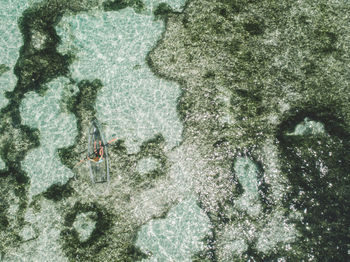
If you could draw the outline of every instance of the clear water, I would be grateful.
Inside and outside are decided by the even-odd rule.
[[[294,131],[292,133],[288,133],[288,135],[311,135],[324,134],[325,132],[324,124],[316,121],[311,120],[307,118],[305,118],[304,121],[296,126]]]
[[[68,168],[61,163],[57,153],[57,149],[68,145],[72,145],[77,134],[77,130],[76,121],[74,115],[63,111],[60,107],[62,95],[70,90],[74,90],[74,86],[69,85],[69,81],[64,78],[59,78],[54,80],[47,85],[48,89],[46,93],[41,96],[34,92],[27,93],[21,104],[20,110],[23,123],[33,128],[37,128],[40,132],[40,146],[30,151],[26,156],[22,164],[24,169],[28,174],[30,181],[29,197],[31,197],[45,191],[50,185],[58,183],[63,184],[67,182],[69,178],[73,177],[74,173]]]
[[[176,110],[176,100],[181,93],[178,85],[155,76],[146,63],[146,55],[156,43],[164,29],[164,21],[155,21],[151,12],[153,7],[160,1],[151,1],[146,5],[147,11],[138,15],[132,8],[126,8],[117,12],[103,12],[98,10],[90,13],[71,16],[64,16],[56,28],[58,33],[62,39],[62,44],[58,47],[61,53],[73,52],[76,57],[70,68],[73,78],[77,80],[90,79],[88,80],[100,79],[104,86],[98,94],[96,103],[97,117],[102,123],[105,128],[107,139],[116,134],[118,138],[124,140],[129,153],[136,153],[142,142],[153,137],[157,134],[162,134],[167,141],[167,151],[180,143],[181,139],[182,125],[178,118]],[[178,2],[174,1],[175,7],[180,5],[183,1]]]
[[[151,221],[140,229],[136,243],[141,249],[141,250],[147,254],[152,254],[151,258],[142,260],[143,261],[192,261],[191,257],[197,252],[204,249],[204,244],[200,240],[210,234],[209,228],[210,226],[210,222],[208,218],[204,213],[197,205],[195,199],[191,198],[182,201],[170,210],[165,219],[159,219]]]
[[[234,170],[237,175],[237,177],[242,186],[244,191],[243,195],[238,198],[235,202],[236,206],[240,209],[248,212],[250,215],[255,216],[259,214],[260,210],[259,197],[258,184],[258,180],[257,176],[259,171],[257,166],[255,165],[253,161],[246,157],[241,157],[236,159],[234,166]]]
[[[141,159],[140,159],[138,163],[136,168],[139,173],[143,175],[148,173],[153,170],[155,170],[160,167],[160,165],[159,160],[153,157],[146,157]]]
[[[129,191],[129,199],[113,199],[113,194],[108,195],[108,190],[124,190],[122,180],[115,182],[119,187],[109,188],[102,193],[99,187],[86,186],[80,194],[101,195],[111,202],[118,208],[118,203],[126,201],[130,210],[120,210],[119,216],[130,215],[130,220],[139,225],[133,244],[148,256],[141,261],[190,261],[200,252],[208,251],[204,239],[213,237],[209,213],[219,212],[217,203],[235,190],[226,182],[233,172],[243,190],[224,210],[225,214],[236,222],[224,224],[216,228],[216,255],[218,261],[234,261],[248,251],[253,242],[257,252],[268,255],[281,245],[287,250],[299,235],[291,219],[301,220],[304,215],[294,210],[287,214],[281,206],[289,182],[281,175],[276,142],[267,138],[260,152],[258,161],[265,164],[263,172],[252,157],[227,155],[231,162],[222,167],[214,164],[223,160],[216,155],[205,155],[194,141],[182,141],[183,124],[178,117],[177,106],[181,91],[178,83],[160,78],[153,73],[146,62],[147,55],[157,43],[165,29],[164,21],[155,19],[153,12],[160,3],[167,3],[176,11],[182,10],[186,0],[144,0],[145,9],[138,13],[130,7],[117,11],[103,12],[101,5],[102,1],[96,1],[96,7],[89,11],[75,14],[66,12],[55,28],[61,40],[58,50],[61,54],[73,54],[75,58],[69,67],[71,79],[76,81],[101,79],[103,87],[99,90],[94,108],[108,140],[115,136],[124,141],[129,155],[136,156],[142,144],[160,134],[165,138],[164,154],[167,159],[167,173],[163,178],[146,187],[142,192],[131,190],[132,186],[125,184],[125,191]],[[66,228],[64,216],[68,210],[62,210],[59,205],[41,195],[54,184],[64,185],[74,176],[74,172],[62,163],[58,155],[58,149],[73,145],[78,134],[77,119],[67,108],[66,100],[78,92],[78,87],[65,77],[58,77],[44,85],[47,89],[44,93],[28,92],[21,102],[20,109],[21,124],[38,130],[40,145],[27,152],[21,164],[29,180],[26,193],[28,204],[23,210],[20,206],[20,200],[13,189],[9,190],[8,197],[10,203],[6,210],[6,215],[14,234],[21,240],[5,254],[0,253],[0,261],[69,261],[62,248],[62,232]],[[5,107],[8,102],[4,95],[5,91],[12,91],[18,81],[13,71],[23,41],[17,23],[24,10],[38,1],[11,0],[0,0],[0,65],[9,69],[0,74],[0,108]],[[88,211],[76,214],[71,229],[76,231],[80,242],[88,241],[98,224],[97,213]],[[141,178],[162,167],[161,160],[152,156],[142,156],[132,167],[130,175],[139,174]],[[326,133],[324,124],[305,118],[288,136],[322,135]],[[267,212],[263,211],[264,204],[260,196],[261,176],[270,187],[270,199],[275,205]],[[33,30],[32,43],[34,49],[39,50],[43,47],[47,37]],[[233,124],[237,121],[228,108],[217,120],[222,124]],[[20,229],[11,226],[17,223],[18,215],[23,212],[23,219]],[[229,106],[230,100],[223,89],[220,99]],[[75,210],[71,199],[62,201],[71,209]],[[281,102],[281,111],[289,111],[289,104]],[[274,124],[280,120],[273,114],[268,120]],[[6,168],[4,161],[0,158],[0,170]],[[168,211],[164,216],[159,217],[166,207]],[[204,192],[208,195],[201,195],[201,204],[197,196]],[[123,240],[110,239],[110,243]],[[113,219],[113,226],[120,227]],[[272,36],[270,43],[276,44]],[[277,261],[286,261],[282,257]],[[215,179],[222,177],[222,181]]]
[[[93,212],[85,212],[87,213],[82,213],[78,214],[73,224],[73,226],[76,230],[77,231],[79,236],[79,240],[83,242],[89,239],[89,238],[91,234],[95,228],[96,224],[96,220],[91,218],[92,217],[96,216],[97,215]]]
[[[52,204],[49,200],[45,200],[40,203],[40,208],[39,210],[34,207],[27,208],[24,217],[25,225],[19,233],[24,241],[15,249],[11,252],[6,254],[3,261],[19,262],[50,261],[57,261],[64,262],[69,260],[64,255],[59,244],[59,239],[61,231],[61,226],[63,222],[63,218],[60,213]]]
[[[4,169],[5,167],[5,163],[0,157],[0,169]]]
[[[0,3],[0,53],[1,60],[0,61],[0,65],[4,65],[8,67],[8,71],[0,75],[0,108],[4,107],[8,102],[4,95],[5,91],[12,91],[16,84],[17,79],[13,72],[14,66],[19,56],[19,49],[23,43],[22,36],[18,27],[18,21],[22,14],[22,12],[32,5],[36,3],[41,2],[41,0],[2,0]]]
[[[72,77],[77,80],[88,79],[101,79],[104,86],[97,96],[96,106],[98,119],[102,122],[108,138],[115,134],[119,138],[124,140],[129,153],[137,152],[141,143],[159,133],[163,135],[167,143],[166,152],[181,142],[182,125],[178,118],[176,111],[176,101],[180,94],[179,86],[175,83],[160,79],[153,74],[145,62],[146,56],[159,38],[164,28],[164,21],[155,21],[152,12],[155,6],[164,1],[146,1],[147,11],[140,14],[135,13],[133,9],[127,8],[118,12],[107,12],[95,11],[91,13],[72,16],[65,16],[57,26],[56,30],[63,40],[58,50],[63,53],[73,52],[77,57],[71,66]],[[137,239],[137,245],[147,254],[153,254],[148,261],[191,261],[191,256],[205,247],[200,240],[209,233],[210,223],[208,218],[197,205],[195,199],[189,192],[190,185],[182,186],[188,175],[184,170],[180,174],[174,166],[175,173],[174,178],[176,185],[176,195],[180,195],[183,190],[188,192],[182,196],[189,196],[170,211],[166,219],[154,220],[142,227]],[[145,174],[160,166],[155,158],[144,158],[139,161],[137,169],[141,174]],[[179,10],[185,1],[167,1],[175,10]],[[183,161],[178,161],[178,166],[182,166]]]

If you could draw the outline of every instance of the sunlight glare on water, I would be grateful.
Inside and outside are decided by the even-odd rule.
[[[259,197],[258,192],[258,183],[257,178],[258,172],[258,168],[253,161],[246,157],[239,157],[236,161],[234,165],[234,169],[237,175],[238,179],[242,186],[244,190],[243,195],[235,202],[238,208],[248,212],[251,215],[258,215],[260,211]]]
[[[60,106],[61,95],[65,88],[74,88],[69,85],[69,81],[65,78],[58,78],[48,84],[48,89],[43,97],[33,92],[27,93],[23,101],[20,109],[23,123],[33,128],[39,129],[40,133],[40,147],[33,149],[27,154],[23,163],[23,169],[28,173],[31,183],[29,194],[31,197],[44,191],[54,183],[66,183],[69,178],[73,177],[73,172],[61,163],[57,151],[58,148],[66,147],[74,143],[75,136],[77,135],[77,130],[75,117],[71,114],[63,112]]]
[[[0,170],[5,168],[5,163],[0,157]]]
[[[155,262],[158,261],[192,261],[191,256],[200,251],[204,248],[204,243],[200,240],[210,234],[209,227],[210,223],[209,219],[196,203],[195,199],[190,198],[181,202],[170,210],[165,219],[156,219],[143,226],[139,232],[136,244],[141,250],[147,254],[152,254],[149,259],[144,259],[143,261]]]
[[[63,218],[60,213],[52,204],[50,200],[45,200],[40,203],[39,211],[38,209],[33,207],[27,208],[24,217],[25,226],[24,226],[19,235],[22,240],[20,245],[11,253],[6,254],[3,261],[10,262],[26,262],[47,261],[64,262],[68,261],[63,252],[59,244],[59,240],[63,222]]]
[[[4,107],[7,103],[7,100],[4,95],[5,91],[9,91],[13,89],[16,85],[17,79],[13,71],[13,69],[19,56],[19,49],[23,43],[22,36],[18,27],[18,19],[22,16],[22,12],[26,9],[31,5],[35,3],[41,2],[41,0],[1,0],[0,3],[0,61],[0,67],[2,65],[8,69],[2,75],[0,72],[0,108]]]
[[[119,138],[124,140],[129,153],[136,153],[141,143],[159,133],[163,135],[167,143],[167,151],[181,142],[182,125],[176,111],[176,101],[180,94],[180,90],[178,84],[156,77],[151,71],[146,62],[146,56],[156,43],[164,29],[164,22],[160,20],[155,21],[152,13],[138,14],[131,8],[126,8],[117,12],[106,12],[96,11],[91,13],[72,16],[64,16],[56,29],[63,41],[58,50],[62,53],[73,52],[77,58],[70,67],[74,79],[78,80],[89,79],[100,79],[104,86],[98,94],[96,103],[97,117],[105,128],[107,139],[114,133]],[[161,1],[147,1],[146,5],[147,11],[151,8]],[[171,1],[171,5],[175,4],[178,9],[184,1]]]

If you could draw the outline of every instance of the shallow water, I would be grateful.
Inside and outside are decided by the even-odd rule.
[[[0,70],[0,108],[4,107],[7,103],[7,100],[3,94],[7,91],[11,91],[15,87],[17,79],[13,71],[14,67],[19,56],[19,49],[23,43],[22,36],[18,27],[18,23],[23,11],[34,4],[39,2],[42,0],[21,0],[17,1],[7,0],[3,0],[0,4],[0,36],[1,34],[0,43],[0,55],[1,57],[0,68],[5,68],[5,70]]]
[[[152,254],[151,258],[142,261],[192,261],[190,256],[204,248],[204,244],[200,240],[210,233],[210,222],[208,218],[196,204],[196,199],[188,199],[183,201],[170,210],[166,219],[154,220],[141,228],[138,234],[136,245],[140,247],[143,252]]]
[[[33,128],[37,128],[40,132],[40,147],[31,150],[26,156],[22,164],[30,179],[29,197],[39,194],[43,192],[52,185],[58,183],[65,184],[68,180],[74,176],[72,171],[61,163],[56,149],[66,146],[72,145],[77,134],[76,118],[68,112],[63,112],[63,108],[60,105],[61,98],[64,93],[71,92],[67,90],[74,90],[74,87],[70,85],[68,80],[64,78],[58,78],[48,84],[46,93],[42,96],[34,92],[28,92],[22,102],[20,109],[22,119],[22,123],[27,125]]]
[[[168,150],[177,145],[181,140],[182,125],[179,120],[176,111],[176,101],[180,94],[180,90],[177,84],[157,77],[152,73],[146,62],[146,55],[156,43],[164,29],[164,21],[155,21],[151,11],[156,2],[145,3],[146,12],[138,14],[130,7],[117,12],[103,12],[99,10],[86,14],[65,16],[55,28],[62,39],[62,43],[58,49],[61,53],[73,52],[76,58],[70,67],[73,79],[79,81],[85,79],[93,80],[98,79],[102,80],[103,87],[98,93],[96,104],[97,117],[104,125],[107,138],[109,138],[114,134],[125,141],[129,153],[136,153],[142,142],[151,138],[156,134],[161,133],[166,139]],[[180,5],[175,0],[174,4]]]
[[[0,2],[0,134],[0,261],[287,261],[346,261],[349,255],[349,162],[350,114],[349,99],[350,27],[349,4],[345,1],[289,1],[274,3],[267,1],[142,0],[24,1],[6,0]],[[94,184],[90,181],[89,162],[85,161],[89,126],[94,117],[98,119],[107,140],[117,138],[108,148],[110,168],[110,182]]]

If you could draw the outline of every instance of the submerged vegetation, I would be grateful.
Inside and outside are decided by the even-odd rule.
[[[349,33],[350,16],[346,13],[350,6],[345,3],[331,3],[327,1],[281,2],[261,1],[195,1],[189,1],[182,14],[170,14],[167,21],[167,31],[161,42],[150,54],[148,60],[155,72],[161,76],[181,82],[184,89],[178,108],[185,125],[184,139],[201,141],[199,147],[204,156],[220,160],[223,167],[239,157],[249,155],[260,164],[265,186],[259,189],[265,208],[255,219],[249,212],[238,214],[235,202],[243,192],[240,181],[221,174],[213,177],[200,194],[202,208],[206,210],[214,226],[215,243],[213,249],[217,261],[276,261],[280,259],[293,260],[326,260],[343,261],[348,257],[347,249],[349,216],[339,210],[347,210],[349,186],[347,141],[350,133],[349,119],[348,86],[349,43],[344,36]],[[259,241],[267,232],[261,231],[261,227],[268,227],[268,221],[275,217],[297,230],[294,237],[280,238],[277,227],[271,229],[262,245]],[[208,187],[214,183],[234,183],[236,193],[218,194],[214,202],[208,200]],[[306,117],[318,125],[304,135],[292,135],[293,131]],[[323,125],[327,134],[320,134]]]
[[[140,14],[147,6],[140,0],[108,0],[98,6],[100,1],[60,1],[48,0],[35,5],[24,12],[19,24],[24,42],[14,71],[18,79],[15,90],[5,93],[10,102],[0,112],[0,151],[7,168],[0,170],[0,260],[22,243],[21,233],[28,222],[25,213],[30,209],[38,210],[48,203],[55,208],[64,221],[56,226],[60,231],[57,241],[69,261],[137,261],[148,258],[153,254],[144,254],[135,244],[138,230],[153,218],[165,218],[171,208],[182,197],[165,194],[182,171],[187,173],[185,182],[198,197],[198,204],[210,219],[210,233],[201,241],[206,248],[192,256],[193,261],[299,261],[308,260],[345,261],[349,254],[349,160],[350,154],[349,57],[350,5],[344,2],[307,0],[301,3],[290,0],[284,1],[189,0],[181,12],[176,12],[167,4],[161,2],[154,11],[155,18],[165,20],[166,30],[161,39],[147,57],[147,63],[156,75],[181,83],[182,94],[178,101],[177,109],[184,126],[182,141],[171,153],[165,151],[165,138],[160,134],[143,142],[138,153],[128,153],[124,140],[119,140],[110,147],[112,183],[107,190],[105,185],[91,185],[86,168],[74,166],[85,155],[87,130],[91,120],[96,114],[94,103],[103,84],[99,79],[76,82],[70,77],[69,66],[76,58],[73,54],[62,55],[57,50],[60,40],[54,28],[65,13],[76,14],[97,7],[109,12],[115,12],[130,7]],[[64,99],[65,107],[77,119],[78,133],[73,146],[57,149],[62,163],[74,171],[77,179],[71,179],[65,184],[55,184],[29,202],[28,198],[29,178],[20,165],[29,150],[40,146],[39,130],[23,125],[19,108],[26,93],[33,90],[44,97],[49,81],[64,75],[79,91]],[[96,224],[89,237],[83,242],[73,224],[78,216],[86,213]],[[137,170],[138,162],[148,158],[156,159],[157,165],[143,174]],[[0,63],[0,75],[11,69]]]

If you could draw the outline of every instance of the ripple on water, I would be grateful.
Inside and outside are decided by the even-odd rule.
[[[5,168],[5,163],[0,157],[0,170]]]
[[[258,175],[259,171],[257,165],[253,161],[246,157],[240,157],[235,160],[234,166],[234,170],[244,190],[243,195],[239,199],[235,201],[236,206],[240,209],[245,211],[249,214],[255,216],[259,214],[261,207],[259,203],[258,180]]]
[[[25,225],[19,234],[22,240],[18,246],[17,245],[9,252],[5,254],[3,261],[9,262],[28,261],[53,261],[62,262],[69,261],[64,256],[59,243],[60,235],[63,225],[63,218],[57,209],[53,206],[51,201],[45,199],[40,202],[40,206],[39,210],[33,207],[27,208],[24,217],[24,221]]]
[[[63,165],[60,161],[57,151],[58,148],[66,147],[74,143],[74,139],[77,134],[76,118],[72,114],[68,114],[62,111],[60,104],[61,96],[65,89],[74,87],[69,85],[69,80],[65,78],[58,78],[48,84],[48,89],[44,96],[40,96],[34,92],[28,92],[23,100],[20,108],[23,124],[39,129],[40,133],[40,147],[34,149],[28,152],[23,162],[23,169],[27,172],[30,179],[30,184],[29,195],[33,196],[44,191],[53,184],[58,183],[64,184],[74,175],[72,171]]]
[[[181,140],[182,126],[176,111],[176,106],[180,91],[178,84],[156,77],[151,71],[146,62],[146,56],[156,43],[164,29],[164,22],[160,20],[155,20],[153,14],[149,12],[157,3],[165,1],[146,1],[146,6],[148,11],[138,14],[131,8],[126,8],[117,12],[108,12],[96,11],[86,14],[64,16],[61,21],[55,28],[63,41],[58,50],[62,53],[73,52],[77,58],[72,64],[70,68],[73,78],[77,80],[88,79],[100,79],[104,86],[98,94],[96,103],[97,117],[105,126],[106,136],[111,137],[114,133],[119,138],[124,140],[129,153],[137,152],[142,142],[151,138],[160,133],[165,137],[168,150],[179,144]],[[180,8],[184,1],[171,1]]]
[[[154,170],[160,167],[161,166],[159,160],[154,157],[146,157],[141,159],[140,159],[138,163],[137,162],[137,167],[136,167],[138,172],[142,175],[149,173],[149,172]]]
[[[201,240],[210,233],[210,223],[209,219],[203,211],[198,206],[194,198],[190,198],[183,201],[170,210],[166,218],[162,219],[153,220],[142,227],[138,234],[136,245],[140,247],[142,251],[148,254],[153,254],[150,258],[142,261],[192,261],[191,256],[205,248],[204,244]]]
[[[0,72],[0,108],[4,107],[7,103],[7,100],[4,95],[5,91],[10,91],[16,86],[17,79],[13,71],[13,69],[19,56],[19,48],[23,45],[23,41],[22,36],[18,27],[18,19],[22,16],[22,12],[33,4],[42,1],[40,0],[1,0],[0,3],[0,58],[1,56],[0,64],[0,68],[3,64],[8,70],[2,74]]]

